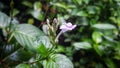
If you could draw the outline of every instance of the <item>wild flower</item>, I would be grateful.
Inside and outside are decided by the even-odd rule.
[[[77,26],[75,25],[74,25],[70,22],[63,24],[60,26],[60,28],[62,31],[63,32],[70,31],[68,30],[72,30]]]
[[[60,32],[57,36],[55,40],[55,42],[58,42],[58,39],[61,34],[67,31],[72,30],[77,26],[75,25],[74,25],[70,22],[66,23],[65,23],[60,26],[61,31]]]

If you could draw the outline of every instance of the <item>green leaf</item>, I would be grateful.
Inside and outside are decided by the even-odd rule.
[[[39,53],[39,49],[43,49],[44,50],[44,52],[47,52],[46,47],[48,50],[52,48],[52,45],[49,39],[47,36],[41,36],[37,38],[34,43],[34,48],[37,49]],[[45,45],[43,46],[43,45]],[[45,47],[44,46],[45,46]]]
[[[59,44],[55,50],[55,52],[60,53],[62,52],[63,54],[65,51],[65,50],[64,46],[59,46]]]
[[[89,14],[94,14],[98,12],[99,10],[99,8],[95,6],[88,6],[87,9]]]
[[[83,0],[87,5],[90,1],[91,0]]]
[[[45,20],[44,19],[44,16],[43,12],[38,10],[39,11],[35,10],[31,12],[32,16],[37,19],[41,21]]]
[[[66,9],[70,8],[66,5],[62,3],[56,3],[52,5],[59,7]]]
[[[44,68],[74,68],[72,63],[65,55],[59,54],[56,54],[52,55],[50,59],[47,61],[46,59],[43,63]]]
[[[45,46],[45,47],[49,48],[50,42],[49,44],[46,42],[49,42],[49,40],[44,34],[44,33],[34,26],[29,24],[19,24],[21,25],[17,25],[14,32],[13,33],[14,36],[19,43],[24,47],[30,50],[33,50],[34,51],[36,46],[42,44],[42,42]]]
[[[34,3],[34,8],[35,10],[39,10],[39,12],[42,8],[42,5],[39,1]]]
[[[29,65],[25,64],[20,64],[15,67],[16,68],[30,68]]]
[[[10,22],[10,18],[5,14],[1,12],[0,13],[0,28],[4,28],[8,26],[9,26]]]
[[[30,68],[44,68],[41,66],[43,66],[40,61],[35,63],[31,65],[30,64]]]
[[[43,67],[46,68],[60,68],[58,66],[54,61],[50,60],[46,61],[47,60],[43,61]]]
[[[36,47],[36,49],[41,55],[45,57],[46,56],[48,55],[48,51],[44,44],[43,43],[41,44],[40,45]]]
[[[23,1],[22,4],[31,8],[32,7],[32,3],[28,1]]]
[[[114,25],[110,24],[102,24],[98,23],[100,24],[94,24],[93,27],[99,29],[105,29],[103,30],[112,29],[116,29],[116,28]]]
[[[82,5],[83,1],[81,0],[73,0],[73,2],[77,4]]]
[[[102,42],[102,33],[100,32],[95,31],[94,33],[93,31],[92,38],[95,43],[99,43]]]
[[[36,52],[40,53],[41,56],[46,57],[48,55],[49,51],[52,47],[52,43],[51,45],[49,38],[47,36],[46,37],[44,33],[34,26],[29,24],[19,24],[21,25],[17,25],[14,32],[13,33],[13,34],[18,42],[25,48],[26,48],[34,52]]]
[[[13,9],[13,16],[16,16],[20,11],[16,9]]]
[[[72,13],[72,15],[78,16],[82,16],[85,17],[89,15],[84,11],[77,10],[73,10]]]
[[[0,55],[1,60],[4,60],[4,62],[7,58],[9,56],[14,52],[20,48],[20,46],[16,44],[6,44],[8,45],[1,44],[0,47],[1,52]],[[10,63],[10,62],[9,61],[9,63]]]
[[[98,44],[94,44],[93,47],[98,55],[101,56],[102,56],[103,53],[100,49],[99,45]]]
[[[18,20],[14,18],[11,22],[11,24],[9,30],[11,33],[15,30],[16,26],[19,24]]]
[[[53,55],[55,61],[58,65],[58,68],[74,68],[72,63],[65,55],[59,54],[55,54],[57,55]]]
[[[45,20],[44,19],[44,14],[41,10],[42,8],[42,4],[39,2],[35,2],[33,6],[34,6],[34,10],[29,12],[31,13],[31,15],[35,18],[41,21]]]
[[[110,58],[107,58],[103,60],[105,61],[105,62],[108,67],[109,68],[116,68],[116,67],[114,63]]]
[[[76,42],[72,45],[74,46],[76,50],[83,49],[89,49],[93,47],[89,44],[91,43],[85,42]]]
[[[48,37],[46,36],[41,36],[39,37],[38,37],[34,43],[34,45],[33,45],[36,51],[43,57],[47,57],[48,55],[51,51],[50,51],[52,47],[52,45]]]
[[[6,61],[10,61],[14,63],[14,62],[27,61],[34,55],[32,52],[26,51],[23,49],[21,48],[15,51],[10,55],[9,56]]]

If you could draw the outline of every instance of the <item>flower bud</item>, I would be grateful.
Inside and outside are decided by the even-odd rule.
[[[59,21],[55,18],[54,17],[53,23],[57,24],[58,22]]]

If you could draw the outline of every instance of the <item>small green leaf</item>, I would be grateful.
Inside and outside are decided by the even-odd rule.
[[[15,67],[16,68],[30,68],[29,65],[25,64],[20,64]]]
[[[28,1],[23,1],[22,4],[31,8],[32,7],[32,3]]]
[[[93,14],[97,13],[97,11],[99,8],[95,6],[88,6],[87,9],[89,14]]]
[[[56,4],[52,4],[58,7],[65,8],[63,9],[67,9],[70,8],[66,5],[62,3],[54,3]]]
[[[78,16],[82,16],[85,17],[89,15],[84,11],[77,10],[73,10],[72,15]]]
[[[116,29],[116,27],[114,25],[110,24],[102,24],[98,23],[100,24],[94,24],[93,27],[99,29]]]
[[[90,1],[91,0],[83,0],[87,5]]]
[[[37,19],[41,21],[45,20],[44,19],[44,15],[42,11],[39,11],[35,10],[31,12],[32,16]]]
[[[105,61],[105,62],[108,67],[109,68],[116,68],[116,67],[114,63],[110,58],[107,58],[103,60]]]
[[[102,33],[100,32],[95,31],[94,33],[93,31],[92,38],[95,43],[99,43],[102,42]]]
[[[16,9],[13,9],[13,16],[16,16],[20,11]]]
[[[46,56],[48,55],[48,51],[44,44],[41,44],[37,46],[36,49],[41,55],[45,57]]]
[[[85,42],[77,42],[72,45],[74,46],[76,50],[83,49],[89,49],[93,47],[89,44],[91,43]]]
[[[65,52],[65,50],[64,46],[57,46],[56,50],[54,50],[58,53],[63,52],[61,53]]]
[[[81,0],[73,0],[74,2],[80,5],[82,5],[83,1]]]
[[[98,55],[101,56],[102,56],[103,53],[100,49],[98,44],[94,44],[93,47]]]
[[[39,1],[34,3],[34,8],[35,10],[39,10],[39,12],[42,8],[42,5]]]

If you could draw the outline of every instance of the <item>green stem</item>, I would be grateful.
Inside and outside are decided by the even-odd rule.
[[[14,2],[15,1],[11,0],[10,5],[11,10],[10,11],[10,16],[11,20],[10,21],[9,28],[11,28],[11,24],[14,17],[13,14],[14,6]]]
[[[8,44],[10,42],[14,35],[13,33],[12,33],[7,42]]]
[[[55,42],[58,42],[58,39],[63,32],[64,31],[60,31],[60,32],[57,36],[55,40]]]
[[[11,0],[10,5],[11,9],[10,13],[11,21],[13,20],[13,12],[14,6],[14,2],[15,1]]]

